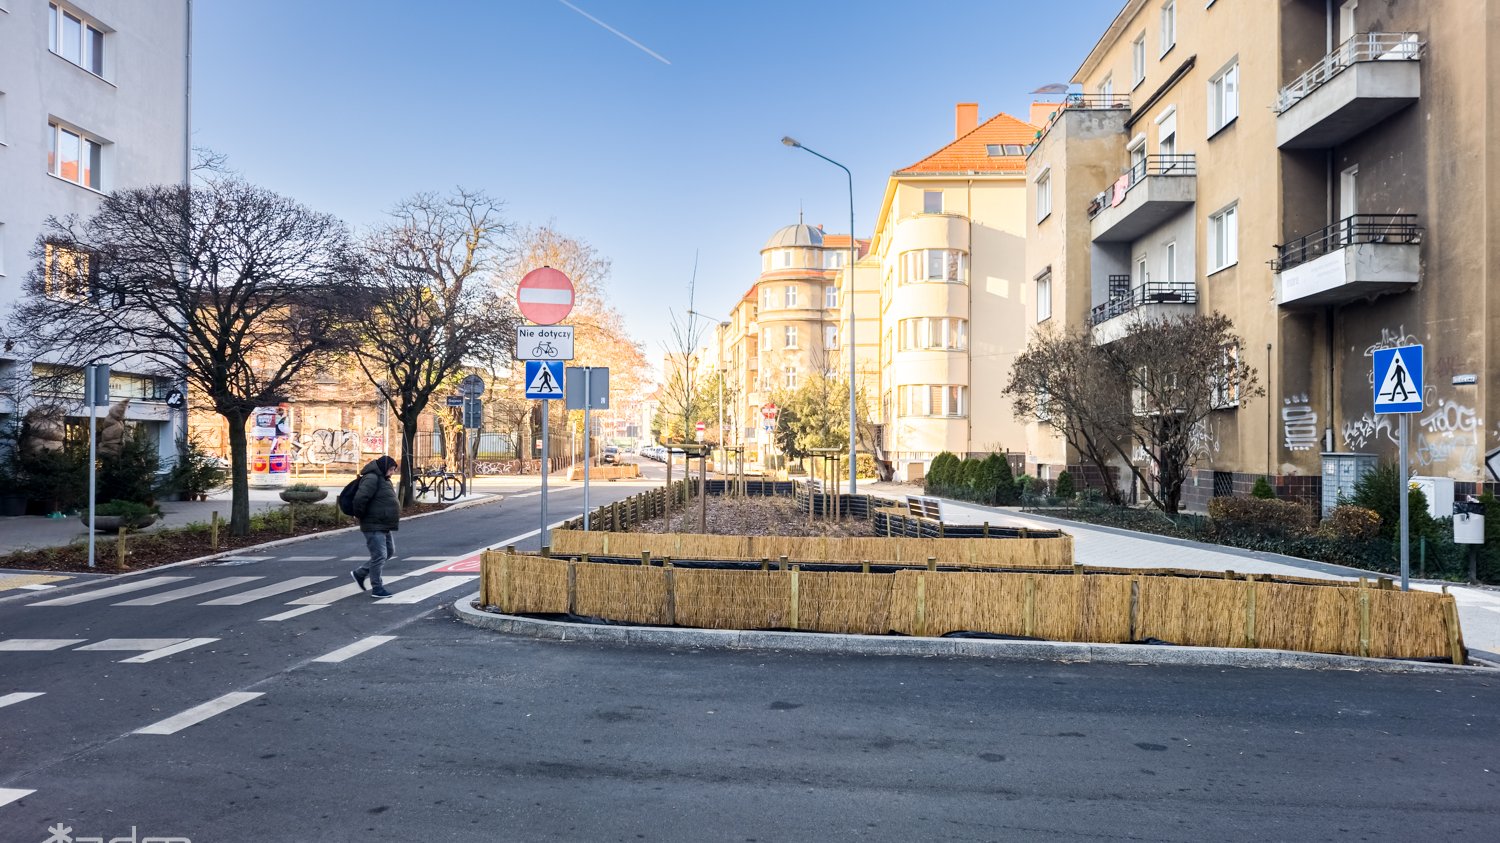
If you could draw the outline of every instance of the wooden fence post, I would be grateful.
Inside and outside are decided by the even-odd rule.
[[[918,574],[916,588],[916,627],[915,632],[917,636],[927,636],[925,574]]]
[[[1370,652],[1370,630],[1369,597],[1366,578],[1360,578],[1358,599],[1359,611],[1359,625],[1358,632],[1359,636],[1358,655],[1364,657],[1368,657]]]
[[[933,556],[927,556],[927,568],[929,571],[936,572],[937,568],[937,557]]]
[[[788,555],[780,555],[779,558],[779,569],[783,571],[788,570]]]
[[[129,531],[128,527],[122,525],[119,530],[116,544],[117,558],[116,562],[118,570],[123,570],[126,568],[127,546],[127,535]]]
[[[799,582],[800,566],[793,565],[791,569],[790,584],[790,608],[789,627],[794,630],[799,627]]]
[[[870,560],[862,560],[861,565],[861,572],[865,574],[870,574]]]
[[[211,517],[210,530],[211,550],[216,553],[219,549],[219,515],[218,511],[211,511]]]
[[[1454,664],[1461,665],[1466,663],[1465,647],[1462,640],[1455,598],[1447,593],[1445,585],[1443,599],[1445,610],[1445,621],[1449,642],[1451,660]]]
[[[544,558],[550,558],[551,554],[551,545],[543,545],[540,550],[540,555]]]
[[[641,564],[645,567],[651,567],[651,552],[649,551],[642,551],[641,558]]]
[[[1131,583],[1128,629],[1129,641],[1133,642],[1140,639],[1138,632],[1139,624],[1140,576],[1132,576]]]
[[[675,573],[669,559],[664,565],[665,573],[665,599],[666,603],[665,610],[667,624],[675,626]]]
[[[1257,613],[1257,589],[1254,575],[1247,575],[1246,582],[1246,621],[1245,630],[1246,646],[1252,648],[1257,647],[1258,640],[1256,631]]]
[[[576,562],[570,559],[567,563],[567,610],[569,614],[576,614],[575,610],[577,593],[577,579]],[[585,555],[582,560],[587,561],[587,556]]]
[[[1034,637],[1034,620],[1035,586],[1033,575],[1027,574],[1024,580],[1024,602],[1023,625],[1023,634],[1028,637]]]
[[[289,535],[295,535],[296,531],[296,522],[295,518],[296,514],[296,503],[288,503],[287,507],[289,523]]]
[[[990,538],[990,523],[986,520],[983,524],[983,538]]]

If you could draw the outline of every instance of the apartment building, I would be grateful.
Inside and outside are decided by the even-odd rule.
[[[856,332],[879,344],[872,350],[878,377],[866,386],[879,397],[880,439],[877,456],[889,463],[896,479],[920,481],[930,460],[944,450],[959,454],[1029,450],[1026,426],[1015,419],[1001,390],[1008,379],[1011,363],[1027,342],[1029,286],[1026,282],[1027,193],[1025,148],[1035,137],[1037,126],[1002,112],[981,123],[977,103],[960,103],[955,110],[955,139],[943,148],[889,175],[867,260],[859,262],[846,286],[857,300]]]
[[[0,0],[0,320],[23,295],[23,284],[33,264],[30,254],[48,216],[90,215],[109,191],[141,185],[184,182],[189,174],[189,0],[154,0],[148,3],[119,0]],[[154,372],[136,371],[117,365],[110,383],[111,401],[130,399],[127,419],[143,425],[157,437],[162,455],[175,454],[175,441],[185,424],[180,409],[168,408],[166,398],[181,384]],[[36,401],[59,401],[69,406],[69,422],[76,424],[83,413],[81,376],[76,391],[66,386],[54,394],[37,394],[30,388],[34,372],[14,345],[0,346],[0,421],[22,414]],[[65,368],[78,362],[63,356],[41,365]]]
[[[1494,76],[1500,68],[1500,11],[1494,2],[1463,0],[1128,0],[1070,80],[1078,90],[1053,106],[1026,159],[1028,242],[1025,272],[1034,293],[1027,323],[1086,326],[1100,344],[1127,334],[1134,320],[1161,314],[1221,312],[1231,318],[1244,343],[1231,351],[1254,366],[1269,395],[1243,404],[1231,397],[1200,432],[1198,466],[1183,493],[1186,506],[1202,510],[1212,496],[1246,491],[1266,474],[1283,493],[1318,501],[1330,451],[1396,456],[1396,419],[1372,413],[1372,354],[1382,348],[1421,342],[1426,352],[1425,412],[1411,419],[1413,472],[1452,478],[1464,489],[1483,481],[1482,456],[1500,437],[1500,399],[1493,388],[1500,345],[1500,291],[1492,274],[1500,262],[1500,236],[1489,213],[1500,187],[1500,155],[1488,132],[1500,115]],[[1032,426],[1029,446],[1057,469],[1074,460],[1045,431]]]

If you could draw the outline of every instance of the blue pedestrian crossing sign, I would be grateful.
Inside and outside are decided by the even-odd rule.
[[[539,360],[541,361],[525,361],[525,381],[526,385],[525,398],[530,399],[560,399],[564,397],[564,361]]]
[[[1409,413],[1423,412],[1423,345],[1412,345],[1374,351],[1373,360],[1374,384],[1374,414]]]

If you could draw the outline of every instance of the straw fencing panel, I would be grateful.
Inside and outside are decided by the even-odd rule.
[[[782,555],[795,562],[895,562],[924,565],[932,557],[941,565],[983,568],[1066,569],[1073,564],[1073,539],[1069,534],[1056,538],[936,539],[860,537],[852,538],[626,533],[558,529],[552,532],[552,550],[556,555],[597,555],[638,556],[647,551],[655,558],[737,560],[779,559]]]
[[[574,595],[573,612],[580,615],[605,618],[639,624],[658,625],[671,623],[668,583],[669,570],[654,566],[606,564],[578,562],[574,564]]]
[[[567,612],[569,595],[567,563],[561,560],[492,551],[488,551],[482,556],[483,603],[498,606],[503,612],[517,614],[558,614]]]
[[[674,569],[674,582],[676,623],[686,626],[722,629],[767,629],[790,628],[791,586],[791,572],[771,571],[737,571]]]
[[[798,613],[796,628],[825,632],[857,634],[883,634],[890,631],[890,604],[893,575],[820,572],[796,572],[798,587],[797,603]]]

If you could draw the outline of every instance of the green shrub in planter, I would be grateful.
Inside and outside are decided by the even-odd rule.
[[[153,507],[145,503],[119,499],[95,506],[95,515],[99,518],[118,518],[120,525],[133,529],[140,529],[155,522],[157,515]]]
[[[1364,475],[1356,483],[1353,497],[1349,502],[1374,511],[1381,519],[1380,536],[1395,540],[1399,532],[1399,522],[1400,489],[1403,484],[1396,465],[1387,463]],[[1409,530],[1413,542],[1420,536],[1428,536],[1431,541],[1435,536],[1433,520],[1428,513],[1425,495],[1420,489],[1408,488]]]
[[[327,495],[327,491],[312,484],[299,482],[290,485],[281,491],[279,495],[283,501],[290,503],[315,503],[324,499]]]
[[[1067,470],[1063,470],[1059,475],[1056,481],[1054,492],[1055,496],[1064,502],[1071,502],[1075,496],[1075,492],[1072,475]]]
[[[1267,477],[1261,475],[1256,481],[1252,489],[1251,496],[1260,499],[1275,499],[1276,495],[1274,490],[1270,484]]]

